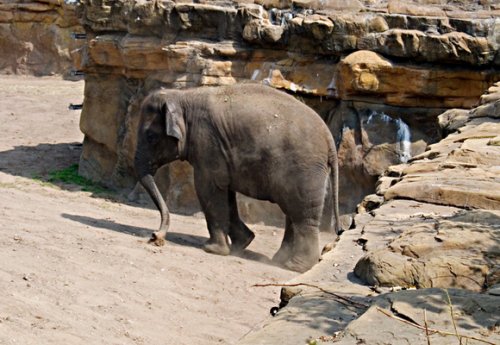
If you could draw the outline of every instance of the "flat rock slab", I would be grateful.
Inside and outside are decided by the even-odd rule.
[[[412,291],[403,291],[380,296],[366,312],[357,319],[349,324],[345,330],[336,337],[340,340],[334,343],[343,345],[366,344],[424,344],[428,343],[441,345],[462,343],[479,344],[478,339],[487,344],[499,344],[500,336],[498,332],[498,316],[500,312],[500,299],[494,296],[475,293],[463,290],[424,289]],[[317,344],[329,342],[319,340]],[[428,335],[425,330],[427,323]]]
[[[447,206],[428,204],[428,203],[411,200],[396,199],[394,200],[389,200],[380,207],[372,211],[364,217],[369,219],[362,227],[361,231],[361,235],[358,241],[362,244],[365,251],[370,251],[385,247],[393,240],[402,234],[410,227],[416,224],[424,224],[431,223],[435,217],[442,216],[451,216],[460,211],[459,208]]]
[[[498,242],[497,234],[500,229],[500,211],[471,211],[460,213],[454,216],[425,222],[412,224],[399,236],[389,243],[387,247],[371,251],[359,261],[354,270],[355,274],[370,285],[385,286],[398,286],[423,288],[428,287],[446,287],[453,286],[478,291],[497,283],[496,275],[498,259],[498,254],[495,249]]]
[[[238,342],[239,345],[259,345],[292,344],[302,345],[306,344],[311,339],[315,339],[327,335],[331,335],[341,331],[352,321],[357,319],[360,315],[366,311],[367,307],[359,306],[354,306],[349,303],[346,303],[323,292],[311,292],[304,295],[297,296],[292,299],[287,307],[279,311],[275,317],[261,325]],[[370,305],[365,301],[366,298],[357,297],[356,302]]]
[[[459,338],[471,344],[498,344],[500,340],[498,329],[498,315],[500,311],[500,299],[496,296],[457,289],[443,289],[434,288],[428,289],[395,292],[373,297],[362,297],[354,295],[343,295],[350,299],[350,303],[324,292],[310,292],[293,298],[287,307],[278,312],[275,318],[261,325],[238,342],[239,345],[266,345],[285,344],[294,345],[335,343],[341,345],[374,344],[425,344],[428,338],[431,344],[447,344],[454,345],[459,343]],[[427,322],[428,336],[425,330]]]

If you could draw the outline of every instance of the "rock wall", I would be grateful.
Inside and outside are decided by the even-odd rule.
[[[0,0],[0,73],[11,74],[19,74],[50,75],[57,74],[70,77],[70,72],[72,68],[72,62],[71,51],[78,48],[79,43],[74,41],[70,35],[74,32],[84,32],[75,14],[75,7],[59,0]]]
[[[266,83],[293,94],[314,108],[330,126],[339,147],[342,213],[352,212],[365,195],[374,192],[376,179],[387,166],[405,161],[424,151],[428,143],[436,142],[440,136],[435,120],[437,115],[449,108],[470,108],[493,82],[500,78],[499,32],[500,22],[498,6],[490,2],[403,1],[157,1],[109,1],[85,0],[78,8],[78,14],[87,34],[87,42],[76,57],[77,68],[85,72],[85,100],[81,118],[81,129],[86,134],[80,166],[80,174],[119,188],[133,187],[130,168],[135,139],[138,106],[146,93],[161,86],[171,88],[221,85],[250,80]],[[184,163],[174,163],[157,176],[158,182],[165,187],[170,207],[175,210],[196,211],[198,206],[190,181],[192,172]],[[249,220],[257,220],[262,212],[268,219],[280,214],[268,206],[240,199],[240,207]]]
[[[376,194],[367,196],[360,205],[354,220],[355,226],[327,247],[330,251],[324,253],[320,262],[309,271],[293,279],[282,287],[280,307],[275,316],[264,321],[236,343],[241,345],[266,344],[342,344],[456,344],[462,342],[490,344],[499,344],[498,319],[500,308],[499,232],[500,226],[500,82],[490,88],[473,110],[449,110],[438,117],[445,138],[404,164],[389,167],[378,180]]]
[[[432,145],[422,154],[413,158],[409,164],[389,168],[380,179],[377,188],[377,194],[367,197],[360,205],[361,219],[364,235],[360,239],[367,253],[358,263],[354,271],[361,279],[371,285],[387,286],[446,287],[450,286],[480,291],[500,283],[500,274],[498,266],[498,232],[500,228],[500,181],[498,173],[500,157],[500,81],[482,97],[480,106],[470,111],[449,110],[438,117],[444,132],[454,131],[438,143]],[[425,208],[432,209],[432,213],[425,212]],[[415,210],[421,210],[421,214],[415,214]]]

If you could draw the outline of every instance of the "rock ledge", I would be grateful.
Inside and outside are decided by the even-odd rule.
[[[481,99],[481,105],[470,111],[447,111],[438,118],[444,133],[449,133],[445,138],[405,164],[389,167],[378,181],[376,195],[369,196],[359,205],[354,228],[344,233],[318,265],[290,282],[282,291],[281,309],[274,318],[270,318],[241,340],[238,344],[318,344],[322,343],[355,344],[423,344],[428,340],[433,344],[457,344],[457,336],[471,343],[499,344],[500,340],[498,317],[500,310],[499,288],[500,284],[499,258],[500,206],[500,149],[498,141],[500,109],[500,83],[496,83]],[[425,331],[425,319],[429,329],[438,330],[427,337]],[[345,298],[334,297],[332,292]],[[390,292],[402,289],[410,291]],[[457,326],[457,332],[453,327],[453,321]]]

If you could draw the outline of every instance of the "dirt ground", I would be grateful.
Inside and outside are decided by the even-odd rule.
[[[72,185],[56,186],[43,182],[48,173],[78,163],[83,136],[78,127],[80,111],[68,110],[69,103],[82,103],[84,83],[51,78],[0,76],[0,344],[232,344],[270,315],[268,310],[279,302],[279,288],[254,288],[252,284],[286,282],[297,274],[272,265],[269,260],[280,244],[283,233],[282,229],[260,225],[252,225],[257,237],[242,257],[209,255],[199,248],[208,235],[203,218],[173,215],[167,246],[160,248],[147,244],[148,235],[160,224],[157,211],[99,197]]]

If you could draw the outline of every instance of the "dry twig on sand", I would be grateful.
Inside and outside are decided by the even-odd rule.
[[[286,284],[278,284],[271,283],[267,284],[255,284],[251,287],[268,287],[272,286],[279,287],[298,287],[302,286],[314,288],[319,290],[324,293],[331,295],[337,298],[339,303],[348,306],[353,306],[357,308],[368,308],[369,306],[340,295],[336,293],[327,290],[319,286],[311,284],[306,283]]]
[[[406,320],[402,318],[396,316],[390,313],[383,308],[377,307],[377,310],[383,314],[389,317],[404,323],[406,324],[433,334],[436,333],[445,336],[457,336],[460,340],[461,338],[473,340],[487,344],[492,345],[496,345],[495,343],[479,338],[471,336],[468,336],[456,333],[449,332],[430,328],[426,327],[420,325]]]
[[[461,343],[461,337],[459,336],[457,328],[456,323],[454,316],[453,305],[452,305],[450,296],[447,289],[443,289],[446,295],[447,299],[448,306],[449,306],[452,323],[454,328],[455,334],[459,342],[460,345]]]
[[[427,322],[427,318],[426,309],[424,309],[424,321],[425,331],[426,335],[427,345],[431,345],[429,334],[428,324]]]

